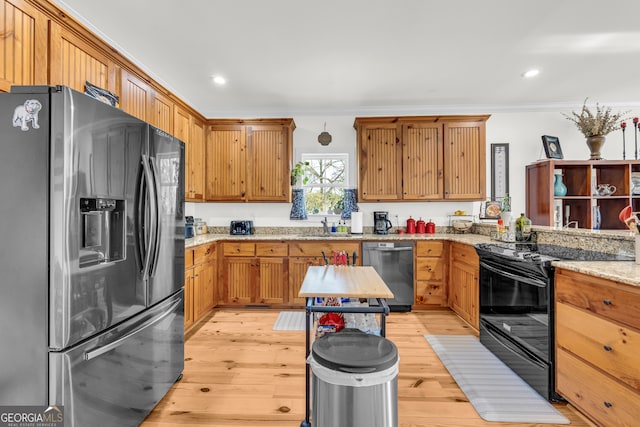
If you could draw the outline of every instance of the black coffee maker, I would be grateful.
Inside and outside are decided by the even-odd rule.
[[[391,222],[388,218],[388,212],[376,211],[378,212],[374,212],[374,234],[388,234],[388,230],[392,228]]]

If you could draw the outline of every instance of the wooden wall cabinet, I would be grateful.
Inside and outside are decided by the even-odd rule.
[[[306,303],[305,298],[298,297],[301,286],[307,271],[308,267],[324,265],[324,260],[322,256],[322,251],[324,251],[329,263],[333,264],[333,252],[346,251],[349,255],[350,262],[351,262],[354,251],[357,255],[356,265],[361,265],[361,246],[359,242],[336,240],[332,239],[330,240],[320,240],[312,242],[306,241],[293,241],[289,242],[289,298],[288,303],[291,305],[303,305]]]
[[[448,307],[448,302],[446,296],[446,272],[447,260],[444,241],[437,241],[418,241],[415,245],[415,283],[414,290],[415,294],[414,298],[416,306],[424,308],[431,307]]]
[[[0,91],[9,92],[12,85],[43,85],[48,83],[47,69],[48,65],[47,45],[48,41],[48,17],[36,8],[22,0],[4,0],[0,20],[3,24],[0,33],[0,51],[4,53],[0,57]]]
[[[637,194],[633,194],[632,175],[640,175],[640,160],[590,161],[554,160],[544,160],[526,166],[526,214],[534,225],[554,226],[556,220],[560,226],[576,221],[579,228],[590,229],[594,227],[594,206],[598,206],[601,214],[601,229],[627,229],[618,217],[619,213],[626,205],[631,205],[634,211],[640,211],[640,188],[636,189]],[[554,196],[554,187],[555,179],[554,172],[560,172],[568,193],[564,196]],[[615,193],[608,196],[599,196],[594,189],[601,184],[610,184],[616,187]],[[556,205],[559,210],[559,219],[554,219]],[[568,208],[569,214],[569,222],[565,217]]]
[[[286,242],[275,241],[277,242],[222,242],[222,270],[223,288],[222,303],[230,305],[281,305],[285,303],[287,296],[288,258],[288,246]]]
[[[292,119],[259,119],[253,120],[231,119],[209,120],[206,142],[207,163],[206,168],[206,200],[211,201],[255,201],[290,202],[291,198],[290,174],[292,158],[293,132],[295,125]]]
[[[473,246],[456,242],[450,242],[449,265],[448,298],[449,307],[454,311],[477,331],[479,330],[479,258]]]
[[[356,118],[354,125],[357,131],[359,199],[364,201],[483,200],[485,196],[485,158],[486,134],[485,123],[489,115],[478,116],[446,116],[380,117]]]
[[[205,147],[204,122],[191,114],[185,109],[177,105],[174,108],[174,136],[184,142],[185,146],[185,200],[200,202],[204,201],[204,179]]]
[[[637,362],[640,351],[640,321],[637,314],[640,309],[640,289],[635,287],[558,268],[555,281],[556,339],[556,391],[600,426],[626,426],[637,425],[640,417],[640,368]]]

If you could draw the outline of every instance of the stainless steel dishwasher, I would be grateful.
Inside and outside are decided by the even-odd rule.
[[[413,242],[363,242],[363,256],[362,261],[363,265],[373,266],[394,295],[394,299],[387,299],[391,311],[411,311],[411,306],[414,302],[414,293]]]

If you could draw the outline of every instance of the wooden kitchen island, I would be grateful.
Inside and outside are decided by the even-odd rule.
[[[298,296],[306,299],[305,359],[309,357],[311,342],[311,333],[314,320],[311,313],[318,312],[364,313],[380,313],[380,334],[384,337],[386,333],[386,316],[389,312],[389,308],[386,302],[386,298],[393,298],[393,294],[372,266],[325,265],[327,266],[309,266]],[[315,305],[314,302],[317,297],[356,298],[377,299],[379,305],[371,307],[351,307]],[[305,418],[301,423],[301,427],[309,427],[311,386],[310,379],[310,367],[308,362],[305,366]]]

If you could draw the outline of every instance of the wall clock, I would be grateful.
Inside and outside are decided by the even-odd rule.
[[[509,143],[501,143],[499,144],[491,144],[491,200],[501,200],[509,190]]]

